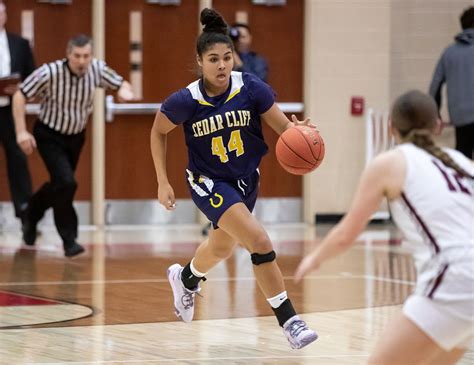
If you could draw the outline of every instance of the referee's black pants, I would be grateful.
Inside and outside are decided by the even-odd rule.
[[[55,224],[59,234],[66,245],[76,240],[78,229],[78,220],[76,212],[73,206],[73,201],[77,186],[77,182],[74,176],[77,165],[85,139],[85,132],[73,135],[65,135],[50,128],[41,122],[39,120],[35,125],[33,132],[37,144],[37,148],[45,164],[50,176],[50,181],[44,184],[38,191],[34,193],[29,202],[28,212],[29,218],[33,223],[37,223],[41,219],[48,208],[52,207],[53,211]]]
[[[8,106],[0,107],[0,141],[3,145],[5,152],[10,193],[14,206],[16,216],[21,218],[22,212],[26,207],[32,193],[32,186],[30,174],[28,168],[27,158],[20,148],[16,141],[16,136],[12,113],[12,108],[9,104]]]

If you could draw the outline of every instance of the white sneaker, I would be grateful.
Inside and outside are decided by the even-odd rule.
[[[304,321],[299,318],[299,316],[295,315],[285,322],[283,327],[283,331],[293,349],[300,349],[311,343],[316,340],[318,336],[315,331],[311,330]]]
[[[174,299],[174,303],[175,311],[176,315],[180,318],[185,322],[191,322],[193,318],[194,312],[194,300],[195,294],[200,291],[200,286],[195,290],[190,290],[184,287],[184,285],[181,279],[181,274],[183,267],[178,264],[174,264],[169,267],[167,271],[168,279],[172,288]]]

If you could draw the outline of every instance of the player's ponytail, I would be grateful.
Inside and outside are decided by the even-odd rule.
[[[212,9],[206,8],[201,11],[200,17],[200,21],[203,26],[203,31],[198,38],[196,46],[197,54],[200,56],[216,43],[223,43],[228,45],[233,51],[233,43],[228,34],[228,25],[220,14]]]
[[[407,141],[412,143],[418,147],[423,149],[437,158],[445,165],[452,168],[462,176],[464,177],[473,178],[473,177],[453,160],[443,149],[436,145],[432,137],[432,133],[430,131],[422,129],[412,129],[406,136],[403,140]]]
[[[392,125],[399,131],[402,141],[409,142],[426,151],[440,160],[445,165],[452,168],[462,176],[470,178],[474,178],[450,157],[445,151],[435,144],[433,137],[433,130],[435,129],[438,117],[438,113],[436,104],[430,96],[417,90],[412,90],[400,96],[395,102],[393,106],[391,115]]]

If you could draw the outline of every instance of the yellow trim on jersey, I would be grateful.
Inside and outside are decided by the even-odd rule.
[[[199,104],[203,105],[210,106],[214,107],[214,105],[204,100],[198,100]]]
[[[218,199],[219,197],[219,201],[216,205],[216,202],[215,204],[212,197],[210,198],[209,199],[211,206],[215,208],[219,208],[222,204],[223,202],[223,198],[221,194],[216,193],[214,194]]]
[[[229,95],[225,102],[225,103],[232,99],[233,97],[239,93],[241,89],[240,88],[236,90]]]

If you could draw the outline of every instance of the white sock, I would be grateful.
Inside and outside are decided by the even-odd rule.
[[[202,273],[198,271],[195,267],[193,263],[194,261],[194,257],[191,261],[190,265],[190,269],[194,276],[195,275],[197,277],[203,277],[208,273]]]
[[[275,297],[265,299],[268,301],[272,308],[278,308],[287,298],[288,300],[287,291],[285,291],[281,293],[275,296]]]

